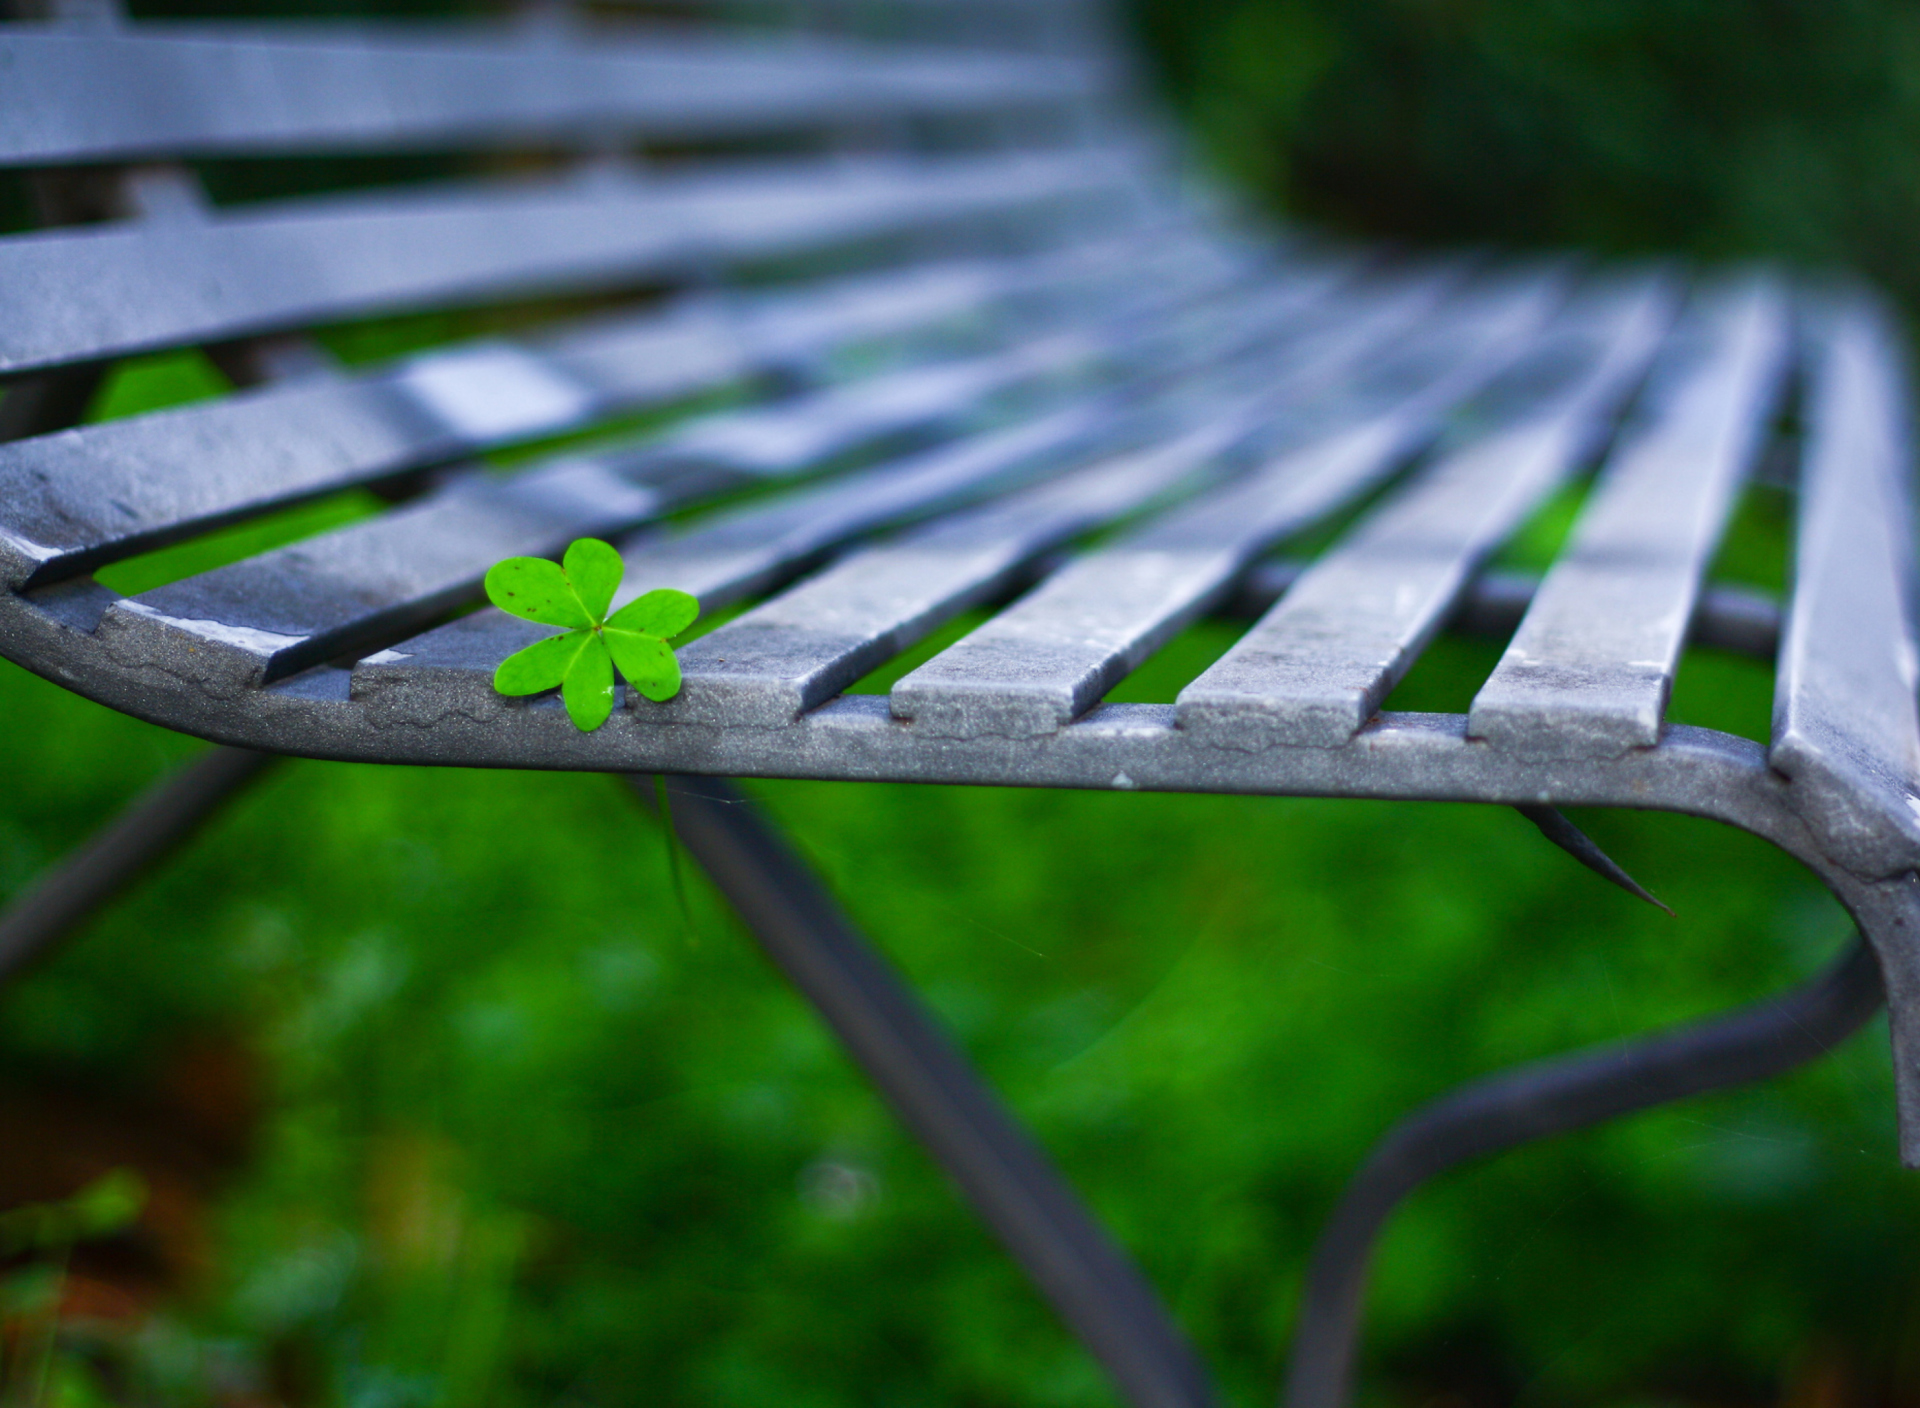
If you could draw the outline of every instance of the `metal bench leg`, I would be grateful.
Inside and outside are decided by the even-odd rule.
[[[111,822],[35,882],[0,914],[0,984],[10,979],[123,890],[146,869],[186,841],[216,810],[264,772],[275,756],[232,747],[216,746],[150,787]]]
[[[941,1033],[886,962],[866,943],[810,870],[742,794],[721,779],[672,777],[667,784],[676,832],[744,921],[767,956],[815,1006],[908,1127],[924,1143],[1136,1408],[1194,1408],[1214,1401],[1203,1370],[1141,1273],[1106,1236],[1063,1179]],[[652,777],[628,778],[643,801],[652,803]]]
[[[1696,1094],[1765,1079],[1820,1057],[1851,1034],[1885,1004],[1880,966],[1866,940],[1857,937],[1844,956],[1811,983],[1731,1014],[1656,1036],[1543,1062],[1467,1085],[1406,1118],[1381,1141],[1349,1185],[1314,1251],[1282,1401],[1284,1408],[1340,1408],[1346,1398],[1358,1344],[1363,1294],[1370,1255],[1387,1218],[1404,1197],[1433,1176],[1470,1159]]]

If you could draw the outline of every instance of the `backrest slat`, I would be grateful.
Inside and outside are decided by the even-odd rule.
[[[1097,53],[1105,57],[1114,47],[1110,16],[1096,0],[890,0],[606,0],[611,4],[680,11],[685,17],[709,19],[722,15],[731,24],[763,29],[925,41],[999,52]]]
[[[1074,209],[1126,208],[1133,165],[1119,149],[984,156],[916,164],[795,162],[695,178],[482,186],[419,194],[329,198],[0,239],[0,372],[13,372],[255,332],[424,307],[617,288],[726,263],[762,260],[990,217],[1060,218]]]
[[[530,43],[528,35],[372,27],[221,27],[154,24],[99,31],[52,25],[0,25],[0,164],[25,165],[326,151],[395,151],[729,138],[876,120],[970,114],[998,119],[1029,109],[1057,109],[1096,98],[1111,85],[1111,74],[1092,59],[884,46],[816,38],[702,38],[660,33],[638,41],[611,34],[561,34],[548,43]]]

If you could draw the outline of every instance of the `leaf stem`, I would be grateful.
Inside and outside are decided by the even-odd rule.
[[[693,932],[693,924],[683,876],[679,844],[673,820],[669,796],[663,774],[654,774],[654,782],[660,815],[664,830],[664,839],[671,882],[687,932],[691,936]]]

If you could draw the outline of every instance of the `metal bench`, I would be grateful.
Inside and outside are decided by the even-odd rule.
[[[88,698],[222,745],[141,801],[0,918],[0,972],[15,972],[277,756],[665,775],[682,840],[1135,1405],[1207,1404],[1206,1376],[1144,1281],[780,841],[720,778],[745,776],[1472,801],[1518,807],[1585,864],[1632,887],[1558,807],[1655,808],[1716,819],[1764,837],[1813,868],[1866,937],[1815,985],[1729,1019],[1486,1081],[1418,1114],[1387,1138],[1351,1188],[1316,1255],[1289,1375],[1295,1408],[1340,1402],[1350,1373],[1368,1250],[1397,1199],[1460,1159],[1803,1062],[1858,1026],[1890,992],[1904,1154],[1920,1163],[1920,893],[1907,393],[1894,321],[1865,291],[1756,273],[1386,254],[1236,231],[1180,181],[1095,10],[1006,0],[652,5],[643,25],[537,10],[510,27],[135,24],[78,0],[0,27],[0,163],[26,174],[47,230],[0,237],[0,652]],[[626,695],[606,726],[582,734],[554,698],[505,699],[490,674],[542,629],[476,604],[486,568],[509,554],[555,555],[577,536],[609,537],[626,558],[626,595],[666,585],[745,611],[680,651],[685,688],[664,705]],[[456,150],[542,154],[519,172],[216,207],[183,163],[204,158]],[[93,580],[101,567],[355,485],[379,490],[388,512],[127,597]],[[333,364],[301,330],[354,317],[585,299],[601,306],[366,368]],[[1746,477],[1762,470],[1797,483],[1799,532],[1790,601],[1706,587],[1706,572]],[[1664,722],[1668,690],[1689,639],[1778,659],[1771,743]],[[202,346],[241,389],[175,410],[78,425],[107,367],[135,353]],[[1446,626],[1512,636],[1467,715],[1380,712],[1425,646]],[[1178,632],[1209,613],[1253,618],[1237,645],[1169,701],[1103,704],[1113,687]],[[1537,580],[1482,570],[1541,503],[1598,464],[1594,486],[1560,558]],[[724,389],[736,404],[494,471],[473,457]],[[878,696],[843,691],[966,610],[995,614]],[[1273,561],[1276,544],[1359,509],[1312,561]]]

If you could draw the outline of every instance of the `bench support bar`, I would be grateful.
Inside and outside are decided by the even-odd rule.
[[[227,746],[215,746],[153,785],[110,822],[40,878],[0,914],[0,984],[12,978],[191,837],[229,799],[260,776],[275,759],[273,755]]]
[[[1823,1056],[1882,1008],[1886,998],[1879,964],[1866,940],[1858,937],[1839,960],[1808,984],[1727,1015],[1655,1036],[1553,1059],[1471,1083],[1417,1111],[1388,1133],[1350,1183],[1313,1253],[1282,1401],[1284,1408],[1344,1408],[1358,1344],[1368,1262],[1387,1219],[1402,1200],[1426,1181],[1466,1161],[1701,1093],[1766,1079]]]
[[[1133,1408],[1197,1408],[1215,1401],[1201,1366],[1142,1275],[1102,1231],[1066,1183],[935,1025],[888,964],[870,947],[808,868],[732,784],[713,778],[673,777],[666,780],[675,830],[777,968],[810,1000],[907,1126],[930,1150],[1068,1324],[1101,1362]],[[628,778],[642,802],[652,803],[652,777]]]

